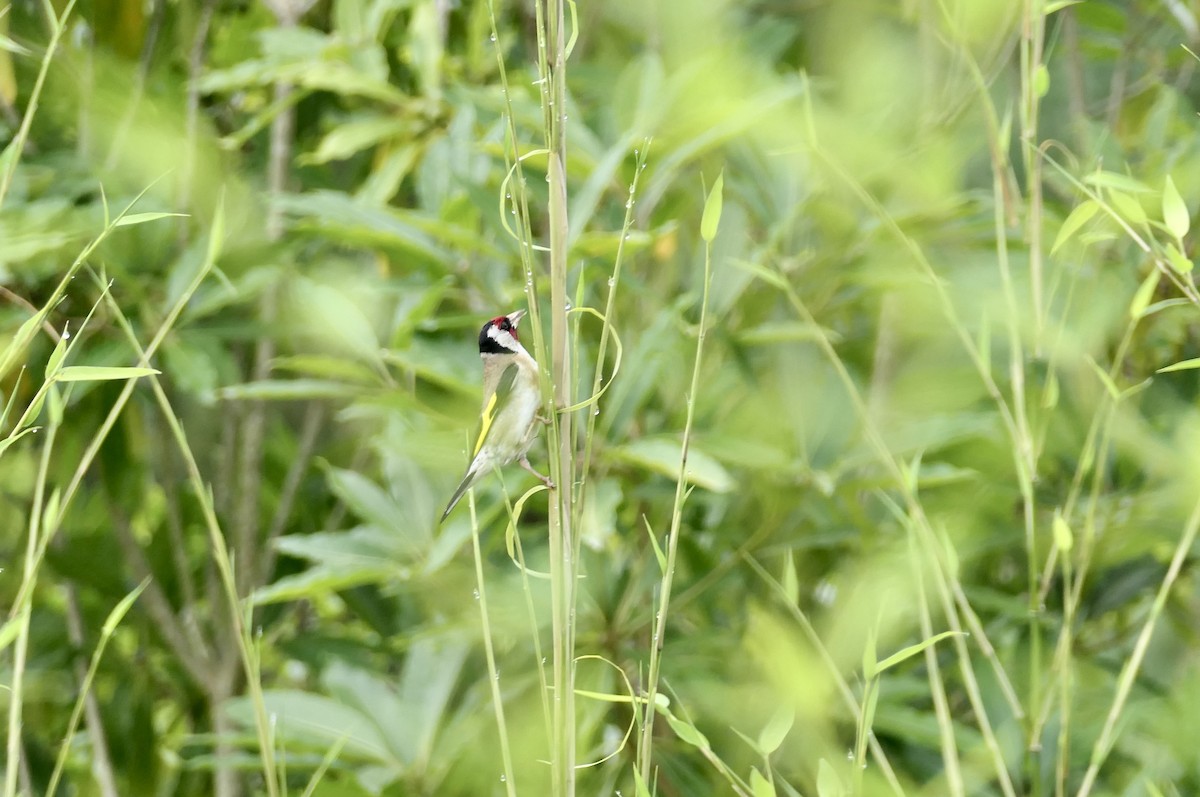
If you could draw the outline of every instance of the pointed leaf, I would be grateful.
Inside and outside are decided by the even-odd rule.
[[[660,573],[665,574],[667,569],[667,564],[666,557],[647,519],[643,515],[643,520],[660,568]]]
[[[1097,375],[1111,397],[1114,401],[1119,399],[1120,395],[1120,391],[1107,372],[1088,355],[1085,359]]]
[[[123,619],[135,601],[149,584],[150,577],[146,577],[140,584],[122,598],[110,612],[102,627],[102,637],[108,637],[112,634]]]
[[[965,632],[953,631],[946,631],[915,644],[902,649],[878,664],[876,672],[882,672],[922,652],[927,648],[948,637],[959,635],[965,636]]]
[[[32,426],[11,434],[7,437],[0,440],[0,454],[7,450],[13,444],[26,435],[37,431],[41,427]]]
[[[784,570],[781,581],[782,587],[790,606],[794,606],[798,605],[799,599],[799,587],[794,558],[794,553],[789,549],[785,557]]]
[[[1061,516],[1061,511],[1056,511],[1053,522],[1053,535],[1056,546],[1065,553],[1071,550],[1073,546],[1073,533],[1065,519]]]
[[[1121,217],[1127,222],[1134,225],[1140,225],[1146,223],[1148,219],[1140,201],[1128,193],[1112,189],[1108,192],[1110,201]]]
[[[795,718],[795,711],[790,706],[780,706],[772,716],[759,734],[757,742],[760,749],[766,756],[774,752],[780,747],[793,726]]]
[[[1160,273],[1155,267],[1143,281],[1136,292],[1131,303],[1129,313],[1131,318],[1135,319],[1139,318],[1149,305],[1160,280]]]
[[[678,478],[681,451],[679,442],[668,438],[644,438],[613,450],[621,459],[672,479]],[[734,488],[736,482],[726,469],[715,459],[701,450],[693,443],[689,449],[685,478],[688,483],[719,493],[728,492]]]
[[[68,346],[71,338],[70,334],[64,331],[47,361],[45,372],[46,378],[51,378],[56,370],[60,367],[66,355]]]
[[[1200,368],[1200,358],[1191,358],[1193,359],[1184,360],[1162,368],[1158,369],[1156,373],[1166,373],[1184,370],[1190,370]]]
[[[1063,222],[1051,248],[1051,254],[1053,254],[1089,221],[1093,218],[1100,209],[1100,205],[1093,200],[1089,199],[1075,207]]]
[[[58,371],[54,378],[60,382],[120,380],[160,374],[157,369],[142,367],[71,366],[67,366]]]
[[[117,227],[137,225],[164,218],[181,217],[186,217],[189,215],[184,213],[164,212],[146,212],[142,213],[127,214],[116,220],[113,226]]]
[[[752,767],[750,779],[750,783],[753,797],[776,797],[776,792],[773,784],[762,775],[757,769]]]
[[[867,634],[862,657],[862,662],[863,678],[869,681],[874,678],[877,672],[877,658],[875,633],[874,629],[870,629]]]
[[[1182,239],[1188,232],[1190,225],[1190,215],[1183,199],[1169,174],[1165,182],[1162,198],[1162,205],[1163,219],[1168,229],[1177,240]]]
[[[1184,255],[1174,243],[1168,243],[1166,247],[1167,258],[1169,263],[1176,272],[1183,274],[1188,274],[1193,270],[1194,266],[1193,262]]]
[[[826,759],[822,758],[819,763],[817,782],[817,790],[819,797],[844,797],[847,793],[835,769]]]
[[[673,715],[668,713],[666,717],[669,724],[679,738],[685,742],[700,749],[706,750],[710,749],[710,744],[706,737],[692,724]]]
[[[1098,170],[1084,177],[1082,182],[1099,188],[1113,188],[1130,193],[1150,193],[1154,190],[1141,181],[1123,174],[1101,170]]]
[[[1033,86],[1036,97],[1040,98],[1045,97],[1049,90],[1050,86],[1050,75],[1048,69],[1045,64],[1038,64],[1035,70],[1034,75]]]
[[[637,797],[652,797],[651,793],[639,771],[635,766],[633,770],[636,793]]]
[[[707,242],[711,242],[715,237],[719,224],[723,201],[723,171],[718,177],[706,200],[701,223],[701,236]]]
[[[21,618],[18,616],[10,619],[0,626],[0,651],[5,650],[8,646],[16,637],[21,627]]]

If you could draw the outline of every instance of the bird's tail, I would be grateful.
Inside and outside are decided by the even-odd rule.
[[[452,495],[447,506],[442,515],[439,523],[444,522],[456,505],[475,482],[478,476],[477,472],[473,468],[469,468],[463,479]]]

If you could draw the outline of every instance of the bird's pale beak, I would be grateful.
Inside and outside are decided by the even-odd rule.
[[[527,311],[524,309],[519,309],[507,315],[507,318],[514,327],[518,326],[521,319],[525,316]]]

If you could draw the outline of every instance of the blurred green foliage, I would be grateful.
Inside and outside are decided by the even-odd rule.
[[[662,673],[671,714],[656,731],[657,794],[672,794],[1183,795],[1200,792],[1199,590],[1192,562],[1200,466],[1200,386],[1194,368],[1157,372],[1198,356],[1189,213],[1200,205],[1197,60],[1182,46],[1200,38],[1195,4],[1149,1],[875,0],[617,1],[573,6],[578,35],[569,63],[570,290],[579,306],[605,307],[627,204],[634,210],[612,321],[624,345],[620,371],[599,403],[583,516],[578,655],[577,685],[588,693],[622,695],[644,675],[687,401],[695,400],[696,433]],[[20,734],[22,788],[42,795],[67,732],[80,675],[111,609],[147,575],[152,581],[112,636],[91,689],[95,709],[69,739],[64,794],[105,794],[105,774],[118,794],[231,795],[264,792],[242,662],[205,528],[209,500],[227,539],[240,596],[251,599],[254,648],[287,794],[345,795],[504,794],[464,506],[441,528],[433,523],[462,468],[479,392],[474,337],[482,320],[523,304],[524,285],[506,192],[527,190],[535,239],[545,240],[545,155],[530,154],[523,188],[506,180],[506,99],[523,154],[543,140],[534,7],[496,4],[481,0],[320,0],[309,7],[211,0],[81,0],[72,10],[30,130],[0,209],[0,326],[10,338],[50,300],[47,325],[1,377],[12,444],[0,453],[0,603],[15,606],[43,447],[36,433],[15,439],[60,332],[83,330],[68,365],[127,366],[138,362],[116,307],[145,347],[181,298],[187,303],[152,362],[212,495],[197,497],[167,415],[144,384],[123,407],[46,552],[32,604]],[[515,469],[475,490],[487,567],[489,612],[520,795],[547,793],[550,780],[534,635],[549,633],[544,581],[523,579],[506,551],[504,487],[516,499],[530,478]],[[14,2],[0,21],[0,142],[18,135],[48,42],[50,3]],[[634,794],[630,706],[578,695],[579,761],[608,761],[578,773],[580,794]],[[105,380],[67,392],[44,483],[65,490],[122,387]],[[688,397],[704,256],[700,225],[704,194],[723,167],[725,184],[701,391]],[[530,570],[546,571],[545,498],[535,495],[520,522],[520,544]],[[115,212],[137,200],[132,212],[182,213],[110,230],[57,301],[55,286]],[[600,324],[577,315],[577,396],[589,394]],[[966,630],[876,674],[871,663],[947,629]],[[221,207],[225,218],[218,268],[190,293]],[[878,697],[866,724],[879,751],[856,773],[863,697]],[[12,682],[12,637],[3,635],[0,685]]]

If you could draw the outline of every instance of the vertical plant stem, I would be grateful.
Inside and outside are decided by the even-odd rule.
[[[263,400],[252,400],[246,409],[239,435],[239,496],[234,524],[234,549],[238,566],[237,578],[240,593],[244,594],[251,586],[257,567],[260,487],[267,408]],[[283,107],[271,122],[267,185],[269,198],[266,222],[267,239],[277,243],[282,237],[283,221],[278,199],[286,187],[295,119],[294,106],[286,101],[293,89],[289,84],[281,82],[274,86],[274,101]],[[263,381],[269,376],[270,364],[275,354],[273,328],[277,313],[278,289],[273,283],[264,290],[259,309],[260,333],[255,345],[250,377],[252,381]],[[298,18],[292,13],[277,12],[280,27],[295,27]]]
[[[119,797],[114,770],[95,692],[89,688],[91,680],[87,668],[80,657],[75,659],[73,670],[81,692],[88,739],[91,749],[91,769],[99,794],[103,797]],[[83,624],[74,585],[69,583],[64,586],[64,611],[68,635],[76,651],[82,651],[85,643]],[[67,751],[63,749],[56,765],[57,773],[67,758]],[[64,748],[71,743],[69,737],[64,740]],[[53,788],[48,786],[47,792],[53,794]]]
[[[1042,61],[1045,24],[1045,0],[1024,0],[1024,9],[1020,50],[1022,91],[1021,122],[1026,183],[1028,195],[1026,232],[1029,244],[1031,293],[1033,320],[1033,338],[1040,349],[1041,331],[1044,319],[1043,274],[1041,250],[1042,222],[1041,162],[1038,154],[1037,133],[1042,81],[1045,67]]]
[[[561,411],[573,404],[566,283],[569,228],[567,208],[566,161],[566,93],[565,10],[563,0],[550,0],[546,7],[545,25],[552,63],[549,74],[547,113],[550,245],[551,323],[551,370],[555,409],[551,430],[551,460],[556,486],[549,524],[549,541],[551,553],[554,698],[553,726],[554,730],[555,793],[562,797],[573,797],[575,790],[574,619],[576,568],[572,508],[574,488],[574,464],[572,414]]]
[[[692,377],[686,400],[686,416],[681,445],[681,453],[666,554],[666,565],[662,577],[656,614],[652,622],[653,631],[647,680],[645,708],[637,754],[639,771],[643,782],[650,787],[653,731],[661,662],[661,652],[664,640],[682,521],[683,504],[687,494],[687,463],[694,418],[695,398],[699,390],[703,351],[706,334],[709,294],[712,274],[711,259],[711,239],[705,240],[704,269],[698,330]]]
[[[645,166],[651,141],[647,138],[640,149],[635,150],[635,173],[630,185],[625,214],[611,275],[608,281],[608,291],[604,313],[604,322],[597,350],[591,395],[597,398],[597,406],[587,413],[584,425],[583,446],[579,477],[582,484],[586,484],[592,463],[592,449],[598,413],[599,396],[605,381],[605,362],[609,341],[613,334],[616,295],[620,285],[626,239],[633,224],[634,206],[641,174]],[[579,524],[584,508],[584,501],[582,495],[575,507],[575,522]],[[608,378],[610,383],[616,374],[609,374]]]
[[[1063,593],[1064,612],[1063,621],[1063,631],[1060,638],[1059,701],[1060,708],[1055,791],[1056,797],[1066,797],[1070,755],[1070,729],[1073,663],[1072,659],[1073,641],[1073,627],[1075,620],[1075,605],[1071,598],[1071,587],[1073,579],[1071,553],[1065,550],[1062,555]]]
[[[1092,749],[1089,765],[1076,797],[1088,797],[1096,783],[1097,776],[1115,741],[1119,721],[1149,647],[1157,623],[1163,612],[1172,587],[1179,575],[1200,530],[1200,502],[1197,502],[1186,524],[1167,571],[1158,589],[1148,617],[1134,645],[1133,651],[1120,672],[1113,701],[1101,731]]]
[[[472,549],[476,580],[476,597],[479,604],[483,640],[493,707],[496,719],[504,775],[503,779],[508,797],[517,797],[515,778],[503,705],[503,701],[491,632],[486,590],[473,491],[468,493],[471,520]]]
[[[48,467],[57,431],[57,424],[50,423],[44,438],[29,518],[29,528],[24,563],[21,593],[17,607],[18,630],[14,648],[11,680],[9,686],[9,713],[8,718],[4,797],[15,797],[17,793],[17,776],[24,763],[22,744],[22,721],[24,676],[29,644],[29,636],[33,597],[41,557],[42,537],[48,531],[42,528],[42,522]]]
[[[254,713],[262,776],[269,797],[278,797],[280,790],[272,738],[272,723],[267,713],[261,685],[257,675],[257,660],[235,579],[231,555],[217,516],[215,498],[210,487],[206,485],[183,428],[157,378],[148,376],[148,382],[185,464],[187,476],[199,506],[212,550],[212,562],[219,576],[208,597],[215,607],[225,602],[229,610],[228,641],[231,658],[215,660],[208,684],[209,701],[215,706],[233,695],[234,678],[240,663]],[[224,230],[224,205],[218,205],[206,257],[193,279],[177,300],[150,343],[143,349],[128,320],[110,296],[105,297],[114,317],[138,357],[138,365],[147,365],[189,300],[212,269],[220,252]],[[63,494],[63,511],[80,485],[83,474],[133,390],[131,383],[125,388],[92,444],[84,455],[84,461]],[[217,770],[217,783],[236,783],[237,772],[232,766]],[[228,738],[232,733],[222,733],[226,726],[226,716],[219,711],[213,721],[218,737]]]
[[[964,783],[960,766],[953,719],[935,647],[930,644],[924,652],[931,696],[937,721],[944,769],[949,794],[953,797],[961,797],[965,794]],[[919,599],[919,619],[922,638],[927,639],[933,637],[934,631],[930,609],[925,587],[925,578],[922,569],[916,530],[910,522],[908,530],[907,541]],[[932,562],[932,567],[937,567],[936,562]]]
[[[183,162],[180,176],[177,206],[181,208],[193,206],[194,200],[192,195],[196,168],[201,96],[199,81],[203,71],[205,48],[215,6],[217,0],[203,0],[200,5],[195,32],[187,58],[188,70],[185,109],[185,140],[183,150]],[[178,229],[180,244],[185,242],[188,231],[188,220],[181,217]]]
[[[39,70],[17,133],[5,149],[0,150],[0,154],[8,157],[0,157],[0,207],[2,207],[9,189],[35,116],[51,62],[65,32],[66,22],[75,6],[75,0],[68,0],[60,15],[50,18],[51,28],[51,36],[41,60]],[[47,3],[46,8],[51,8]]]
[[[1026,188],[1026,233],[1029,251],[1033,348],[1040,354],[1045,313],[1043,292],[1041,159],[1038,154],[1038,113],[1045,71],[1042,61],[1045,20],[1044,0],[1025,0],[1020,48],[1021,72],[1021,132]],[[1020,453],[1018,471],[1024,508],[1030,626],[1028,715],[1031,719],[1029,727],[1033,728],[1040,713],[1042,694],[1042,637],[1038,582],[1038,570],[1033,483],[1036,478],[1036,462],[1025,411],[1023,357],[1015,327],[1019,319],[1015,315],[1009,320],[1015,338],[1011,363],[1014,409],[1018,425]],[[1031,733],[1027,741],[1027,775],[1035,797],[1042,793],[1040,738]]]

